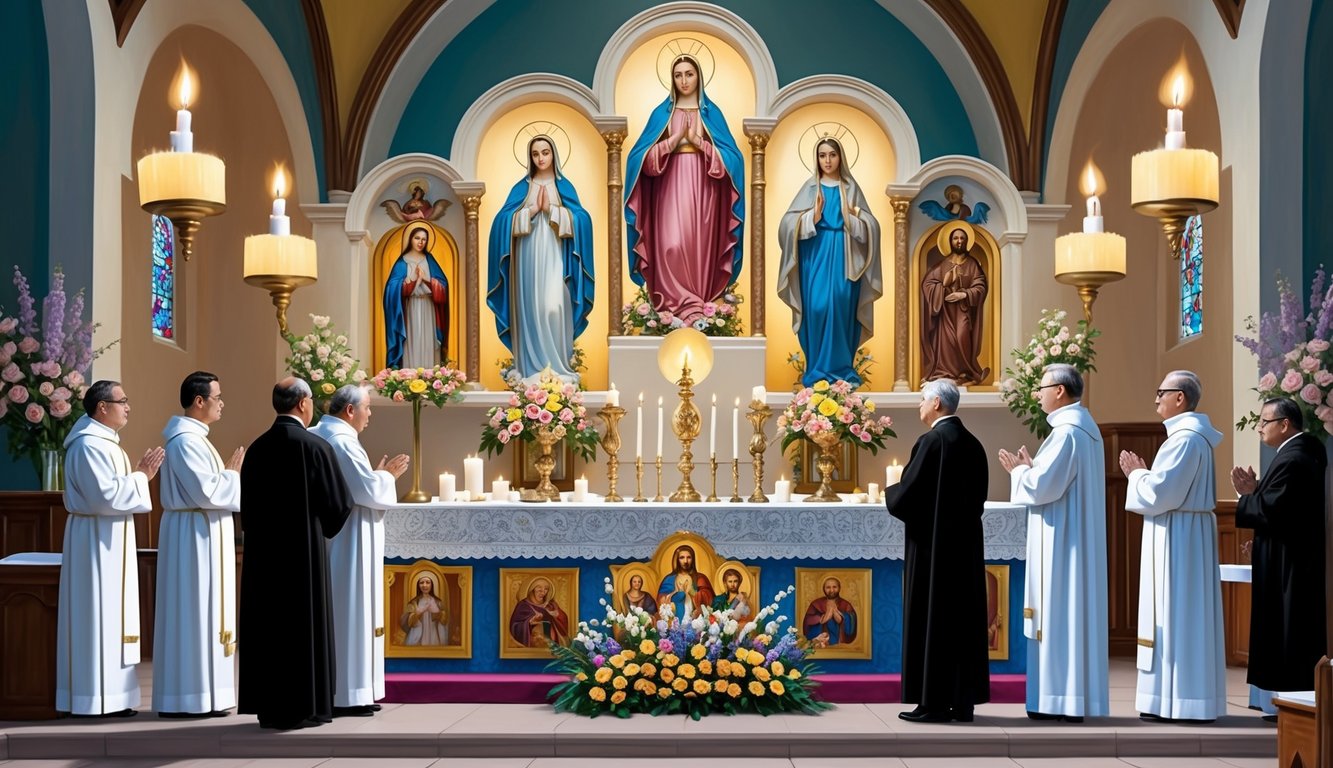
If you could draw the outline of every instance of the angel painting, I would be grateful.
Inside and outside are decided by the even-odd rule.
[[[436,221],[442,217],[451,203],[447,200],[439,199],[433,202],[428,199],[429,185],[425,180],[415,179],[407,183],[407,188],[410,198],[401,204],[392,199],[383,201],[381,205],[391,219],[397,223],[406,223],[412,221]]]
[[[984,202],[977,202],[975,206],[970,206],[964,202],[964,192],[961,186],[954,183],[945,188],[944,193],[946,201],[944,205],[935,200],[925,200],[919,204],[919,209],[932,219],[936,221],[942,221],[961,220],[971,224],[983,224],[987,222],[989,209],[989,205]]]

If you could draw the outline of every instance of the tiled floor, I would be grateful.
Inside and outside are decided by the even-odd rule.
[[[677,768],[683,759],[708,758],[732,768],[927,768],[957,765],[972,768],[1111,768],[1267,768],[1275,763],[1276,731],[1247,708],[1243,669],[1228,670],[1229,713],[1205,727],[1142,723],[1133,710],[1135,671],[1131,662],[1116,660],[1111,667],[1112,718],[1090,719],[1082,725],[1036,723],[1025,718],[1022,704],[990,704],[979,707],[973,725],[913,725],[896,718],[905,705],[844,705],[817,717],[795,715],[711,717],[695,723],[685,718],[588,719],[554,713],[545,705],[424,704],[388,705],[374,718],[346,718],[316,729],[281,734],[259,729],[253,717],[239,716],[203,721],[165,721],[147,713],[117,722],[74,720],[0,724],[0,768],[86,766],[228,768],[262,766],[281,768],[338,768],[367,765],[395,768],[592,768],[624,765],[626,755],[643,768]],[[151,671],[141,667],[145,701],[150,700]]]

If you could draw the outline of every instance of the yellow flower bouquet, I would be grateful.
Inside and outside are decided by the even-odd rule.
[[[876,416],[874,403],[855,392],[851,384],[843,379],[832,383],[822,380],[796,392],[788,406],[779,416],[776,423],[778,433],[782,438],[781,446],[784,451],[795,441],[803,439],[814,440],[818,434],[829,433],[837,435],[839,442],[851,442],[854,446],[867,448],[873,453],[884,447],[886,437],[896,437],[890,416]]]

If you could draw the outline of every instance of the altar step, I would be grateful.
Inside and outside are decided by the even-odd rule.
[[[387,673],[385,701],[400,703],[479,703],[540,704],[548,701],[548,692],[565,678],[559,675],[545,674],[467,674]],[[820,682],[819,697],[827,701],[839,704],[896,703],[901,701],[901,676],[897,674],[822,674],[815,677]],[[990,700],[995,703],[1022,703],[1025,699],[1025,676],[1018,674],[995,674],[990,677]]]

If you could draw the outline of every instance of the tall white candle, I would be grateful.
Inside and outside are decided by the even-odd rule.
[[[733,459],[734,460],[739,458],[739,398],[736,398],[733,409],[732,429]]]
[[[620,403],[619,393],[614,383],[611,383],[610,389],[608,391],[606,397],[606,406],[611,407],[618,407]]]
[[[663,398],[659,395],[658,404],[657,427],[657,437],[656,456],[660,458],[663,454],[664,413]]]
[[[446,472],[439,475],[439,498],[442,503],[454,503],[456,494],[456,479],[454,474]]]
[[[275,171],[273,184],[275,192],[275,198],[273,202],[270,218],[270,235],[285,236],[290,234],[290,217],[285,215],[286,201],[284,196],[286,185],[285,171],[280,167]]]
[[[484,469],[483,460],[479,457],[466,457],[464,461],[464,487],[471,498],[479,498],[483,492],[484,484]]]
[[[710,410],[709,457],[716,457],[716,438],[717,416],[717,407],[716,409],[717,397],[714,393],[712,400]]]
[[[1173,107],[1167,110],[1167,130],[1165,138],[1165,148],[1169,150],[1176,150],[1185,148],[1185,133],[1183,127],[1183,103],[1185,95],[1185,81],[1184,74],[1179,74],[1173,83],[1172,94]]]
[[[177,76],[177,102],[179,106],[176,115],[176,130],[169,133],[173,152],[193,152],[193,146],[191,126],[192,122],[192,116],[189,108],[194,99],[194,84],[191,69],[182,61],[180,70]]]
[[[642,458],[643,452],[643,412],[644,394],[641,392],[638,398],[637,420],[636,439],[636,459]]]

